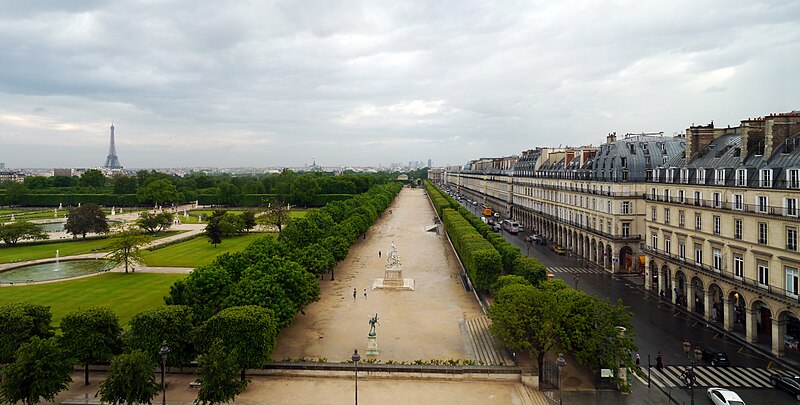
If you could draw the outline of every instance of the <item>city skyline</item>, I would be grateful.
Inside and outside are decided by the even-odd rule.
[[[2,6],[0,40],[8,51],[1,56],[5,68],[0,75],[0,160],[10,167],[101,167],[108,150],[108,126],[116,124],[116,150],[125,167],[246,167],[297,166],[315,159],[327,166],[365,166],[430,158],[436,165],[463,164],[475,156],[502,156],[538,145],[599,145],[607,132],[681,132],[693,124],[737,125],[741,117],[800,110],[800,80],[791,70],[800,58],[800,6],[797,2],[727,3],[719,1],[652,4],[567,1],[556,4],[520,4],[473,2],[445,5],[414,2],[379,4],[352,1],[333,5],[280,3],[264,6],[207,2],[148,4],[90,2],[10,3]]]

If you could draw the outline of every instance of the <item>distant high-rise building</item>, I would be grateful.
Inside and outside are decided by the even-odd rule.
[[[427,167],[430,168],[432,168],[432,160],[430,159],[428,159],[427,163]]]
[[[5,169],[5,164],[4,162],[0,162],[0,169]]]
[[[115,136],[114,132],[115,128],[113,124],[110,127],[110,143],[108,155],[105,163],[103,167],[109,169],[123,169],[116,154],[115,145]]]

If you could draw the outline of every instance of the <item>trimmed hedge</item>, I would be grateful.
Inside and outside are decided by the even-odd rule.
[[[60,203],[64,206],[75,206],[79,203],[83,204],[92,203],[104,206],[116,206],[123,207],[136,206],[140,205],[135,194],[28,194],[23,196],[19,205],[31,207],[58,207]],[[5,195],[0,195],[0,205],[7,205]]]
[[[488,290],[501,274],[503,269],[501,256],[495,248],[475,230],[473,226],[456,211],[451,208],[443,208],[442,220],[454,246],[462,260],[469,276],[476,288]]]
[[[288,196],[277,194],[243,194],[239,203],[239,206],[246,207],[257,207],[262,205],[264,200],[270,198],[276,198],[282,201],[288,201]],[[354,195],[348,194],[320,194],[316,195],[309,206],[311,207],[322,207],[331,202],[338,201],[343,201],[354,197]],[[202,194],[196,197],[200,205],[218,205],[217,194]]]

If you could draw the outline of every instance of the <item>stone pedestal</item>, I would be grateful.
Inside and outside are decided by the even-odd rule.
[[[379,351],[377,341],[377,336],[371,333],[368,337],[368,341],[366,353],[368,355],[378,355]]]

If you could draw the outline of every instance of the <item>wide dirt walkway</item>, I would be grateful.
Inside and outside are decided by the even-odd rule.
[[[433,225],[434,212],[423,190],[404,188],[389,208],[367,233],[366,237],[352,247],[348,257],[335,268],[335,282],[327,279],[321,283],[321,300],[305,308],[305,315],[299,314],[292,325],[279,334],[277,347],[272,357],[277,361],[289,358],[325,358],[335,362],[348,360],[356,347],[362,355],[366,352],[369,319],[377,313],[379,318],[377,332],[380,354],[374,357],[385,363],[387,360],[404,361],[440,359],[475,359],[463,320],[483,314],[472,293],[465,292],[459,280],[457,263],[445,236],[425,230]],[[392,242],[397,246],[401,259],[404,277],[416,279],[416,291],[371,290],[375,278],[383,278],[386,256]],[[354,287],[357,291],[356,299],[352,298]]]

